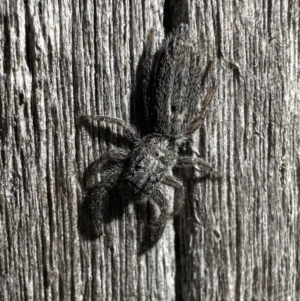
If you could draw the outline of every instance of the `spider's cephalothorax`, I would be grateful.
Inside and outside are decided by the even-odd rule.
[[[173,167],[199,166],[217,177],[221,177],[219,173],[215,172],[209,164],[199,157],[179,156],[178,151],[181,144],[192,137],[193,133],[202,125],[216,89],[215,85],[211,88],[202,102],[200,112],[196,113],[199,96],[204,79],[207,75],[207,69],[202,71],[190,44],[188,25],[180,25],[176,31],[168,38],[164,42],[160,49],[152,56],[153,42],[153,31],[149,35],[138,69],[137,96],[143,104],[144,116],[147,130],[145,135],[140,138],[134,128],[120,119],[107,116],[84,116],[84,120],[95,120],[118,125],[123,128],[124,135],[131,142],[130,150],[120,150],[108,151],[101,155],[99,159],[91,165],[85,174],[85,183],[88,190],[83,203],[92,222],[96,234],[101,235],[101,226],[105,217],[104,207],[107,203],[112,190],[118,189],[121,196],[125,196],[133,201],[148,200],[156,204],[160,211],[160,215],[151,221],[149,240],[146,249],[150,248],[156,244],[163,232],[167,220],[175,216],[180,210],[183,200],[183,185],[171,175]],[[173,212],[169,212],[168,201],[160,191],[160,184],[172,186],[175,190],[175,196]],[[97,173],[101,173],[101,181],[91,186],[91,180]]]
[[[176,141],[173,139],[169,139],[161,135],[155,135],[149,134],[136,142],[130,156],[129,166],[124,173],[125,178],[131,188],[132,187],[135,194],[151,194],[153,189],[162,179],[167,172],[171,171],[176,162],[177,150]]]

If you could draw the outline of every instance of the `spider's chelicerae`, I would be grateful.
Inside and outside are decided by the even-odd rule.
[[[150,222],[149,238],[146,249],[153,247],[162,236],[167,220],[174,217],[179,211],[183,203],[184,187],[171,173],[174,167],[199,166],[217,178],[222,176],[200,157],[179,156],[178,151],[180,146],[191,138],[192,134],[202,125],[216,89],[214,84],[202,102],[200,112],[195,115],[201,89],[207,70],[202,70],[192,49],[190,42],[188,25],[181,24],[163,43],[159,50],[153,56],[153,31],[149,34],[140,63],[138,70],[137,96],[143,104],[147,134],[141,138],[134,127],[120,119],[108,116],[84,116],[84,120],[91,120],[100,121],[117,125],[121,127],[125,136],[129,140],[130,150],[111,150],[102,154],[99,159],[88,168],[85,175],[85,182],[88,189],[83,203],[93,226],[94,234],[99,236],[101,232],[101,226],[105,217],[105,209],[109,201],[110,191],[117,189],[121,196],[134,202],[143,201],[149,201],[157,206],[160,210],[158,217]],[[161,184],[169,185],[175,189],[175,196],[173,212],[169,212],[169,202],[160,190]],[[101,173],[101,180],[89,188],[91,180],[97,173]]]

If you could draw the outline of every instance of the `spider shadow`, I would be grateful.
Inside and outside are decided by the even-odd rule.
[[[96,231],[95,226],[90,216],[90,208],[88,202],[89,200],[85,198],[79,206],[78,211],[78,228],[80,233],[84,239],[89,240],[94,240],[106,232],[105,227],[110,223],[115,220],[121,219],[128,206],[129,202],[125,198],[121,198],[117,193],[118,192],[111,190],[108,195],[108,201],[103,204],[102,211],[102,220],[101,218],[102,225],[101,230]]]
[[[117,193],[118,185],[109,192],[108,199],[109,201],[103,204],[102,224],[101,234],[99,231],[95,231],[95,227],[90,216],[88,201],[86,198],[78,205],[78,225],[79,233],[86,239],[91,240],[95,239],[103,234],[105,226],[114,220],[121,219],[126,210],[130,201],[126,198]],[[149,125],[145,124],[146,116],[146,110],[149,110],[149,104],[144,102],[141,87],[143,72],[143,65],[145,61],[145,57],[141,54],[135,74],[135,80],[133,79],[134,84],[130,96],[130,106],[131,118],[130,123],[144,136],[147,130],[149,131]],[[120,134],[115,132],[108,126],[103,123],[90,122],[82,117],[79,121],[80,126],[84,127],[86,131],[93,140],[101,141],[105,140],[107,145],[113,144],[120,148],[131,149],[133,144]],[[138,220],[139,229],[137,229],[138,233],[143,233],[147,232],[147,226],[144,225],[145,218],[142,217],[151,215],[151,209],[149,210],[149,205],[139,203],[135,205],[135,209]],[[87,191],[83,184],[86,172],[95,162],[92,162],[86,169],[81,182],[84,191]],[[141,234],[143,237],[148,234]]]
[[[101,208],[102,213],[100,234],[98,228],[96,232],[90,214],[89,201],[86,197],[78,207],[78,225],[79,233],[85,238],[90,240],[95,239],[105,232],[105,227],[114,220],[121,219],[131,201],[116,192],[120,188],[116,185],[109,193],[107,198],[109,201],[105,202]],[[139,60],[132,82],[134,83],[130,97],[130,113],[131,116],[130,123],[139,131],[142,137],[152,131],[153,120],[150,120],[148,113],[154,110],[153,105],[146,100],[143,89],[143,81],[146,76],[144,66],[147,59],[145,55],[145,46],[143,52]],[[107,145],[113,144],[120,148],[132,149],[132,143],[118,133],[113,131],[103,123],[90,122],[81,117],[80,123],[93,140],[101,141],[105,140]],[[137,202],[134,206],[137,219],[137,225],[138,241],[141,246],[145,244],[149,235],[149,227],[150,221],[153,215],[153,209],[149,203]],[[87,167],[86,171],[95,163],[94,161]],[[83,190],[87,191],[83,184]]]

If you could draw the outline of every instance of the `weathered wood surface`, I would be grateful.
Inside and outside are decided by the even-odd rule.
[[[0,300],[244,300],[300,300],[299,261],[299,235],[300,231],[299,210],[299,131],[300,94],[299,89],[299,1],[188,1],[188,12],[191,34],[201,50],[203,65],[211,58],[215,64],[214,76],[218,79],[218,92],[204,128],[195,137],[195,147],[225,175],[222,183],[208,180],[197,182],[192,178],[203,174],[196,171],[186,172],[184,176],[186,191],[185,205],[180,215],[169,223],[162,239],[153,250],[139,258],[137,252],[139,237],[137,229],[144,211],[129,204],[121,218],[105,226],[105,235],[94,241],[85,240],[78,232],[78,206],[83,198],[82,175],[86,167],[108,148],[123,146],[122,132],[114,126],[111,131],[95,126],[88,129],[79,124],[79,116],[86,114],[106,114],[134,122],[134,104],[131,95],[135,80],[136,67],[143,48],[143,41],[151,28],[155,28],[158,41],[164,37],[163,18],[164,3],[160,1],[32,1],[0,0],[0,7],[0,141],[1,145],[0,170]],[[169,190],[170,200],[173,192]]]

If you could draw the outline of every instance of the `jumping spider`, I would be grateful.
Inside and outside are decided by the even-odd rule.
[[[91,221],[95,236],[101,235],[101,226],[105,217],[105,206],[109,201],[110,192],[115,188],[120,195],[134,202],[143,201],[153,202],[160,210],[160,215],[150,222],[149,239],[146,250],[154,246],[162,236],[167,220],[174,217],[180,210],[183,203],[184,189],[182,184],[175,178],[171,174],[173,167],[199,166],[217,178],[222,176],[200,157],[179,156],[178,152],[181,145],[191,138],[193,133],[202,125],[216,90],[215,84],[210,90],[202,102],[201,109],[197,117],[193,116],[196,110],[200,92],[204,79],[207,75],[207,69],[202,71],[190,44],[188,25],[181,24],[170,37],[166,39],[160,49],[153,55],[153,30],[149,35],[138,70],[137,98],[143,102],[144,112],[148,133],[141,138],[134,127],[118,118],[107,116],[83,116],[83,120],[103,122],[114,124],[122,128],[124,135],[128,140],[130,145],[130,150],[113,150],[105,152],[86,171],[84,179],[87,188],[87,193],[83,204]],[[160,190],[161,183],[175,188],[174,212],[169,212],[168,201]],[[96,173],[101,174],[101,180],[94,185],[90,185]]]

